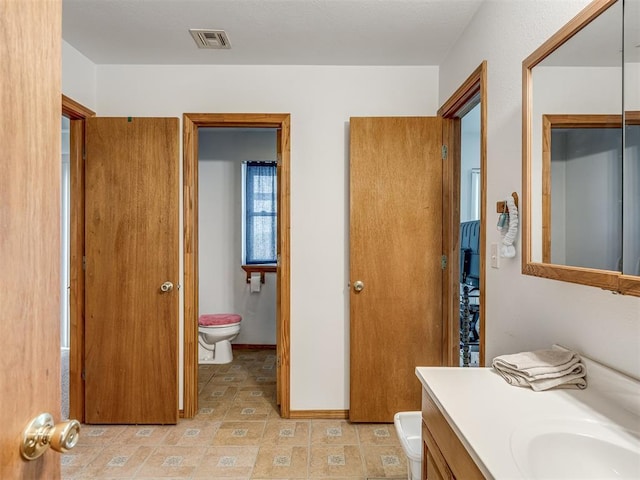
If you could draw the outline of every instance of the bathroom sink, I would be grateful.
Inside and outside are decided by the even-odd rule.
[[[548,419],[516,428],[511,437],[511,452],[520,471],[526,478],[545,479],[640,479],[640,433],[611,424],[579,419]]]

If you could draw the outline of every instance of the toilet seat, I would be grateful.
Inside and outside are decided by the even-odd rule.
[[[214,327],[234,325],[241,322],[241,316],[236,314],[203,314],[199,316],[199,326],[204,327]]]

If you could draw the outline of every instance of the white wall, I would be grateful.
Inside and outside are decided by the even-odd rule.
[[[348,236],[348,125],[350,116],[433,115],[437,112],[438,67],[224,66],[203,66],[98,66],[97,71],[97,114],[107,116],[181,116],[186,112],[247,112],[291,113],[291,410],[347,409],[349,405]]]
[[[95,111],[96,105],[96,68],[94,64],[72,46],[63,40],[62,43],[62,93],[85,107]]]
[[[276,341],[275,317],[276,301],[275,273],[267,273],[259,292],[250,292],[242,266],[242,198],[241,169],[243,161],[254,160],[276,161],[276,129],[230,129],[226,128],[208,129],[199,129],[199,159],[198,172],[199,182],[198,223],[199,245],[199,313],[238,313],[242,318],[240,333],[232,343],[248,344],[275,345]]]
[[[486,359],[490,362],[495,355],[537,348],[544,348],[555,342],[561,343],[636,377],[640,377],[640,298],[618,295],[596,288],[521,275],[520,241],[518,237],[516,244],[518,255],[513,259],[501,259],[500,269],[487,268],[486,291]],[[547,0],[525,1],[487,0],[480,8],[469,26],[440,68],[440,86],[439,103],[443,103],[483,60],[488,61],[488,170],[487,211],[491,213],[493,205],[514,191],[521,192],[522,125],[521,121],[522,61],[544,41],[588,4],[588,0]],[[497,229],[487,228],[487,244],[501,241]],[[491,225],[496,218],[489,214],[486,224]],[[488,256],[485,264],[491,265]]]

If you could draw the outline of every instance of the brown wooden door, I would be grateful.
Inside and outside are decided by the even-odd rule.
[[[356,422],[391,422],[397,411],[419,410],[421,403],[421,386],[414,372],[416,366],[441,365],[443,333],[441,299],[442,277],[441,261],[442,247],[442,119],[422,117],[388,117],[384,118],[352,118],[350,128],[350,420]],[[359,293],[353,288],[358,280],[365,286]]]
[[[171,424],[177,422],[178,402],[178,238],[178,160],[179,127],[177,118],[91,118],[86,120],[85,297],[85,419],[86,423],[151,424]],[[164,292],[160,288],[164,282],[172,282],[173,290]]]
[[[31,419],[44,412],[50,413],[56,422],[61,421],[59,284],[60,278],[60,154],[61,149],[60,96],[61,1],[18,2],[11,0],[0,0],[0,116],[2,123],[0,130],[0,163],[2,170],[0,180],[0,331],[0,479],[52,479],[60,476],[60,455],[50,450],[34,461],[28,462],[21,457],[19,449],[23,430]]]

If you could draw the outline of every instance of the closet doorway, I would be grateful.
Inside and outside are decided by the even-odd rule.
[[[68,337],[69,345],[67,370],[67,387],[68,417],[84,422],[84,383],[82,378],[84,351],[84,273],[83,266],[84,244],[84,205],[85,201],[84,180],[84,161],[83,157],[84,145],[85,119],[95,116],[95,113],[67,96],[61,95],[61,114],[69,121],[68,130],[69,193],[68,228],[68,318]]]
[[[191,418],[197,413],[198,381],[198,351],[199,279],[198,214],[198,161],[199,155],[198,134],[199,128],[264,128],[276,130],[277,156],[277,255],[278,261],[276,269],[276,384],[277,400],[282,418],[289,418],[290,414],[290,260],[290,172],[290,144],[289,140],[290,114],[220,114],[186,113],[183,118],[183,142],[184,158],[183,162],[184,276],[184,383],[183,414],[185,418]]]
[[[443,281],[443,312],[447,322],[448,351],[445,355],[445,364],[451,366],[484,366],[485,310],[486,203],[486,176],[487,62],[483,61],[438,111],[438,115],[454,121],[445,126],[444,141],[448,148],[444,169],[443,215],[445,222],[443,226],[443,244],[450,268],[446,269]]]

